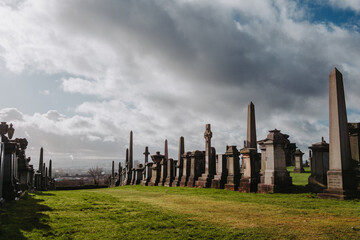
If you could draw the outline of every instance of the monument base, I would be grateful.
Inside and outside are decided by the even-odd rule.
[[[203,174],[202,176],[198,178],[199,179],[195,182],[195,186],[198,187],[203,188],[207,188],[211,187],[211,184],[213,177],[214,179],[214,175],[208,174]]]
[[[247,192],[245,193],[253,192],[257,192],[258,188],[258,182],[259,182],[257,178],[243,178],[241,179],[240,180],[240,184],[238,190],[240,192]]]
[[[175,177],[175,179],[172,184],[172,187],[179,187],[180,186],[181,178],[182,177]]]
[[[235,184],[225,184],[224,187],[225,190],[237,191],[238,190],[238,186]]]
[[[319,177],[314,176],[310,176],[308,179],[308,184],[305,186],[312,192],[317,193],[321,193],[327,188],[326,181],[319,181],[319,179],[321,179],[323,180],[321,176]]]
[[[328,182],[327,188],[323,192],[318,194],[319,197],[324,199],[324,198],[344,200],[345,199],[352,199],[358,197],[359,197],[359,192],[356,191],[357,189],[356,175],[355,171],[328,170],[327,175],[327,184]]]
[[[222,189],[224,189],[224,186],[226,182],[226,177],[218,177],[218,179],[216,175],[213,180],[212,178],[211,187],[211,188]]]
[[[172,185],[172,179],[168,178],[166,178],[166,180],[163,186],[167,187],[171,187]]]
[[[193,177],[189,177],[189,181],[188,179],[186,186],[187,184],[187,187],[195,187],[195,178]]]

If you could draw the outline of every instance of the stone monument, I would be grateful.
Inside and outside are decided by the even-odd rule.
[[[246,144],[245,148],[241,149],[240,152],[242,155],[242,163],[244,167],[243,176],[240,180],[240,184],[239,189],[240,192],[257,192],[257,186],[259,182],[260,174],[259,176],[260,169],[260,165],[257,152],[256,130],[255,115],[255,110],[254,105],[251,101],[248,107],[247,132],[247,137]]]
[[[302,158],[304,154],[300,149],[297,149],[295,152],[295,167],[293,172],[296,173],[303,173],[305,172],[303,166]]]
[[[326,189],[327,185],[327,172],[329,169],[329,144],[325,141],[323,137],[322,137],[321,141],[317,143],[313,144],[309,147],[310,151],[309,152],[309,156],[311,156],[311,174],[308,179],[308,188],[313,192],[319,193]]]
[[[356,196],[356,191],[357,185],[356,178],[356,174],[354,170],[355,166],[353,159],[352,161],[349,139],[349,132],[347,122],[347,115],[342,75],[335,67],[329,77],[329,134],[330,138],[329,153],[329,170],[327,173],[327,188],[324,192],[319,194],[319,197],[324,198],[346,199],[351,198]]]
[[[195,184],[196,188],[197,187],[207,188],[211,186],[211,182],[214,177],[216,173],[215,166],[215,160],[212,153],[211,140],[212,137],[211,126],[210,124],[206,124],[206,129],[204,134],[205,142],[205,173],[202,174],[198,179]]]
[[[176,171],[176,176],[174,180],[173,186],[176,187],[176,186],[180,186],[181,178],[183,175],[183,164],[184,162],[182,156],[184,154],[185,150],[184,142],[184,138],[185,137],[181,136],[179,142],[179,146],[178,159],[177,163],[175,167]]]
[[[282,134],[279,130],[275,129],[276,130],[271,130],[264,141],[264,145],[266,146],[266,166],[264,174],[261,178],[261,182],[258,186],[258,193],[264,193],[271,192],[269,193],[279,192],[283,192],[287,191],[292,184],[292,179],[289,174],[286,168],[286,159],[285,146],[288,142],[288,135]]]

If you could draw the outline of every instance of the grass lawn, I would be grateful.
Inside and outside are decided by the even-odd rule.
[[[58,191],[40,192],[28,195],[26,200],[10,203],[4,208],[0,208],[0,239],[7,239],[360,239],[360,200],[344,201],[317,199],[315,195],[310,193],[288,194],[251,194],[212,189],[178,188],[131,186],[113,188],[88,190]],[[292,174],[295,185],[301,186],[310,173]]]

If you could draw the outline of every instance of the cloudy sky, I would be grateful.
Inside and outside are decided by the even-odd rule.
[[[276,128],[290,135],[290,140],[307,153],[307,146],[319,141],[323,135],[328,140],[328,75],[335,66],[343,73],[349,121],[360,121],[360,2],[356,0],[272,0],[237,1],[233,0],[101,0],[74,1],[32,0],[0,0],[0,120],[14,123],[16,137],[26,137],[29,142],[28,154],[37,168],[40,145],[44,147],[45,159],[53,158],[55,167],[88,167],[97,165],[109,168],[112,160],[124,161],[130,130],[134,132],[135,160],[143,161],[144,146],[149,146],[150,152],[163,151],[164,140],[169,139],[169,156],[176,159],[179,137],[184,135],[186,151],[205,148],[203,136],[206,123],[212,123],[213,143],[218,153],[224,153],[226,145],[236,145],[241,148],[246,136],[247,106],[251,100],[255,103],[258,140],[265,138],[268,130]]]

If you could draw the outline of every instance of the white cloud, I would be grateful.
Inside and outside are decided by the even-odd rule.
[[[356,12],[360,12],[360,1],[356,0],[329,0],[330,4],[336,7],[344,9],[350,9]]]
[[[6,121],[14,121],[21,134],[31,137],[31,146],[46,146],[53,155],[66,163],[71,155],[76,159],[106,159],[117,156],[123,159],[130,129],[134,131],[136,158],[141,161],[143,149],[148,144],[152,153],[163,148],[163,140],[168,137],[170,152],[175,159],[179,136],[184,135],[187,150],[202,149],[204,125],[211,122],[214,134],[213,143],[221,153],[227,145],[233,144],[241,147],[245,136],[247,104],[251,101],[255,102],[259,140],[265,137],[269,129],[278,128],[285,132],[306,151],[306,146],[318,141],[322,135],[327,138],[327,128],[318,122],[327,118],[327,81],[330,70],[336,65],[343,71],[348,107],[359,110],[358,104],[360,58],[358,54],[360,34],[331,24],[312,24],[305,19],[306,10],[292,1],[163,1],[159,0],[115,2],[107,1],[45,1],[24,1],[15,6],[0,5],[0,45],[0,57],[4,59],[7,68],[16,73],[32,71],[48,74],[65,73],[65,77],[60,77],[60,87],[66,93],[85,95],[90,98],[76,107],[73,116],[67,116],[53,109],[45,113],[22,114],[18,109],[1,109],[0,117]],[[40,90],[45,95],[47,90]]]

